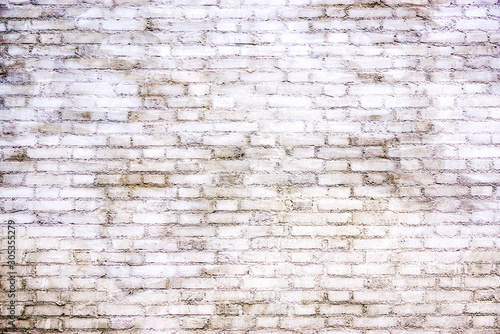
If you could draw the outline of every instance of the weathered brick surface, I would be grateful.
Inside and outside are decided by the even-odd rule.
[[[8,325],[6,252],[2,251],[0,331],[14,333],[336,333],[348,334],[498,333],[500,329],[500,246],[499,211],[500,153],[499,8],[495,0],[7,0],[0,3],[1,73],[0,201],[2,250],[7,247],[7,219],[17,222],[17,327]]]

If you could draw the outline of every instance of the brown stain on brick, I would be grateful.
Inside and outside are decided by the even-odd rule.
[[[193,239],[182,238],[184,239],[179,240],[178,243],[179,250],[183,251],[194,250],[199,251],[206,250],[207,248],[207,241],[199,238]]]
[[[59,7],[60,8],[52,8],[48,7],[50,8],[44,8],[41,13],[40,15],[40,19],[45,19],[47,20],[60,18],[65,17],[66,13],[67,12],[63,9]],[[31,1],[34,5],[38,2],[35,0],[31,0]]]
[[[391,278],[379,277],[375,277],[367,280],[366,285],[367,288],[376,290],[381,289],[393,289],[394,285]]]
[[[222,304],[216,304],[216,314],[219,316],[236,316],[241,314],[242,312],[242,305],[235,303],[224,303]]]
[[[357,77],[362,81],[360,82],[375,83],[382,83],[384,80],[384,76],[379,73],[371,71],[364,71],[361,69],[357,69],[356,72]]]
[[[141,65],[140,61],[136,60],[135,61],[123,59],[121,58],[115,58],[117,59],[113,59],[109,60],[109,67],[111,70],[118,71],[129,71],[135,69],[137,69],[141,67]]]
[[[390,6],[383,1],[377,0],[357,0],[354,2],[354,6],[365,8],[369,8],[373,9],[380,8],[391,8],[391,6]]]
[[[127,188],[132,189],[145,189],[164,188],[169,188],[173,186],[167,182],[163,184],[151,183],[146,183],[142,182],[140,183],[139,183],[131,185],[126,185]]]
[[[243,160],[245,157],[245,153],[242,148],[236,147],[235,148],[231,147],[226,147],[222,148],[217,148],[213,149],[213,154],[214,158],[220,159],[235,160]]]
[[[8,68],[4,63],[0,63],[0,78],[5,78],[7,77],[9,72],[8,73]]]
[[[423,328],[424,326],[425,321],[425,317],[421,316],[422,317],[415,316],[412,316],[408,317],[402,317],[401,320],[401,326],[404,328]]]
[[[136,175],[140,175],[140,179],[136,181],[128,178],[130,174],[121,175],[116,183],[99,182],[99,181],[96,182],[96,186],[101,187],[125,187],[129,189],[150,188],[167,188],[173,186],[167,182],[163,183],[143,182],[143,174],[133,174]],[[165,176],[165,180],[169,174],[162,172]],[[106,174],[97,174],[97,176],[102,175],[108,175]]]
[[[2,58],[0,61],[0,82],[4,82],[20,84],[27,82],[28,76],[25,70],[26,62],[24,59],[12,58],[7,54],[7,48],[0,50],[3,52],[0,55]],[[0,36],[0,44],[4,41]]]
[[[242,185],[243,183],[243,175],[235,173],[219,173],[216,177],[216,181],[215,181],[218,186],[229,186]]]
[[[29,161],[30,159],[27,153],[27,151],[28,150],[24,149],[15,154],[10,156],[7,160],[14,161],[22,162],[25,161]]]
[[[81,118],[85,120],[91,120],[91,114],[92,116],[91,112],[84,112],[80,114]]]
[[[129,111],[128,116],[128,120],[132,122],[138,122],[140,121],[140,117],[139,112],[135,111]]]
[[[43,133],[61,133],[64,129],[64,127],[59,123],[41,123],[43,124],[38,124],[38,125],[35,130],[36,132]]]
[[[188,96],[188,90],[189,82],[173,79],[170,73],[166,75],[160,75],[151,77],[140,83],[138,96],[142,99],[144,108],[161,109],[167,109],[167,99],[171,98]],[[163,86],[182,86],[183,90],[179,95],[174,92],[170,93],[172,94],[161,92],[158,88]],[[133,121],[137,121],[141,120],[141,111],[129,114],[129,120]]]

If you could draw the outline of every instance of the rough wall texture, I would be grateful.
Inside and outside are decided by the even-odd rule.
[[[499,223],[500,141],[499,29],[500,9],[493,0],[388,0],[384,1],[322,0],[10,0],[1,5],[1,139],[2,281],[0,331],[26,333],[309,333],[385,334],[412,333],[500,333]],[[10,218],[16,225],[16,318],[14,327],[8,323],[7,222]]]

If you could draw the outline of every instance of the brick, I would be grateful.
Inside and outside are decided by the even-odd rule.
[[[466,313],[483,314],[498,314],[499,310],[499,308],[498,304],[494,303],[473,303],[466,305]],[[491,326],[492,322],[488,321],[489,319],[485,317],[484,318],[484,323],[490,324],[486,326]],[[477,321],[480,319],[476,320]]]
[[[426,322],[429,326],[433,327],[444,328],[458,328],[467,325],[469,322],[469,317],[463,316],[435,316],[433,317],[427,317]]]
[[[297,317],[293,318],[284,318],[281,323],[281,327],[287,329],[311,328],[323,328],[324,324],[324,319],[319,318],[319,319],[305,317],[301,318],[300,317]]]
[[[172,329],[176,329],[180,327],[179,322],[177,319],[168,318],[156,317],[145,317],[143,321],[143,324],[144,328],[148,329],[159,330]]]
[[[335,174],[325,174],[319,175],[318,183],[321,185],[354,185],[358,184],[358,185],[363,183],[363,176],[360,174],[344,174],[339,173]]]
[[[49,251],[51,252],[28,253],[26,256],[26,262],[45,263],[69,263],[70,261],[70,254],[66,252],[54,251]]]
[[[98,314],[107,315],[122,315],[120,316],[129,315],[139,315],[143,314],[143,312],[142,308],[134,305],[120,305],[118,308],[117,305],[109,304],[102,304],[98,306]]]
[[[426,294],[426,300],[433,301],[465,301],[469,300],[472,296],[472,292],[460,291],[428,291]]]
[[[354,248],[357,249],[395,249],[397,246],[397,241],[393,239],[365,239],[363,240],[355,240],[354,243]]]
[[[389,43],[394,41],[394,35],[390,34],[382,33],[352,33],[350,37],[350,42],[354,44],[355,45],[371,45],[381,43]]]
[[[480,277],[474,278],[470,277],[472,278],[466,278],[465,280],[465,284],[467,287],[480,288],[489,288],[487,287],[493,288],[498,287],[500,284],[500,280],[496,277]]]
[[[351,169],[354,171],[386,171],[393,170],[395,167],[394,162],[389,160],[375,160],[371,161],[352,161],[351,164]]]
[[[63,324],[65,328],[78,329],[100,329],[109,328],[109,319],[96,318],[68,318],[70,319],[65,319]]]
[[[339,199],[333,200],[326,199],[324,200],[318,200],[318,208],[321,210],[358,210],[362,208],[362,201],[358,200],[350,200],[352,199],[340,200]]]
[[[210,136],[204,137],[203,141],[205,145],[213,145],[234,146],[242,146],[246,145],[247,141],[246,137],[240,134],[230,134],[232,135]]]
[[[396,325],[397,323],[397,319],[392,317],[378,317],[370,318],[364,317],[354,318],[354,324],[352,324],[356,327],[367,328],[383,328],[392,327]]]
[[[357,290],[363,287],[364,283],[364,280],[359,278],[325,278],[320,281],[320,286],[333,290]]]

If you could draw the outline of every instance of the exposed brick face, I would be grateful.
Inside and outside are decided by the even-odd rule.
[[[500,83],[499,76],[500,10],[495,0],[109,0],[8,0],[0,4],[1,76],[0,194],[2,257],[0,331],[23,333],[196,333],[495,334],[500,331],[500,201]],[[17,302],[15,330],[8,322],[7,220],[17,223]]]

